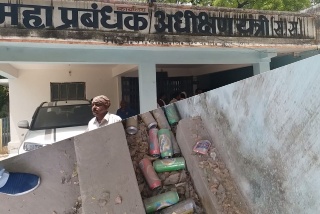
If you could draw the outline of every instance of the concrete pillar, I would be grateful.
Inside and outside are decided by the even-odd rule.
[[[257,75],[270,70],[270,60],[266,61],[260,62],[259,63],[253,64],[253,67],[254,75]]]
[[[139,91],[140,109],[140,113],[143,113],[154,109],[157,108],[157,96],[156,75],[156,65],[154,64],[142,63],[144,64],[139,64],[139,68],[138,72],[139,76]]]

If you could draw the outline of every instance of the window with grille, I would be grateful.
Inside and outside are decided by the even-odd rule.
[[[67,82],[63,83],[50,83],[51,99],[51,101],[55,101],[74,100],[82,100],[86,99],[85,88],[85,82]]]

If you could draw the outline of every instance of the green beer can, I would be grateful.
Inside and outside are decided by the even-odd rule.
[[[176,157],[178,158],[173,158],[157,160],[153,162],[153,166],[156,172],[165,172],[181,170],[186,168],[185,165],[185,159],[182,157]]]
[[[174,205],[164,209],[159,213],[161,214],[192,214],[194,213],[194,209],[196,205],[195,204],[194,200],[190,198],[184,201],[178,203]]]
[[[179,199],[178,193],[175,191],[171,191],[158,195],[154,196],[150,198],[144,199],[143,203],[147,214],[152,213],[156,211],[173,205],[177,203],[178,203]]]
[[[169,124],[172,126],[176,125],[179,121],[180,119],[178,112],[174,104],[171,104],[169,105],[163,108],[165,108],[165,113],[167,117]]]
[[[160,129],[158,132],[158,140],[160,147],[160,154],[162,158],[169,158],[173,156],[173,149],[171,139],[170,131],[167,129]]]

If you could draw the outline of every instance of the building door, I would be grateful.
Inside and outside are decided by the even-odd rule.
[[[166,72],[157,72],[157,93],[163,93],[167,96],[166,103],[168,104],[172,97],[172,93],[177,91],[182,92],[182,91],[186,92],[189,97],[193,95],[193,76],[179,77],[168,77]],[[122,95],[122,99],[128,103],[130,107],[134,109],[138,113],[140,112],[139,97],[139,86],[138,77],[122,77],[121,79]]]
[[[138,78],[136,77],[123,77],[121,78],[122,96],[122,100],[123,100],[128,103],[129,106],[138,113],[140,112],[139,95],[139,85]]]

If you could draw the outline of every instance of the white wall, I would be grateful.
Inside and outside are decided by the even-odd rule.
[[[107,95],[111,100],[110,112],[114,114],[119,105],[118,77],[112,78],[111,66],[101,65],[53,65],[45,69],[32,69],[29,65],[27,70],[19,70],[19,77],[16,79],[9,79],[10,112],[11,143],[17,143],[23,139],[23,134],[27,131],[17,127],[17,123],[21,120],[27,120],[30,122],[33,114],[36,108],[41,102],[50,101],[50,82],[86,82],[86,95],[88,100],[96,96],[102,94]],[[71,75],[68,74],[71,69]]]

